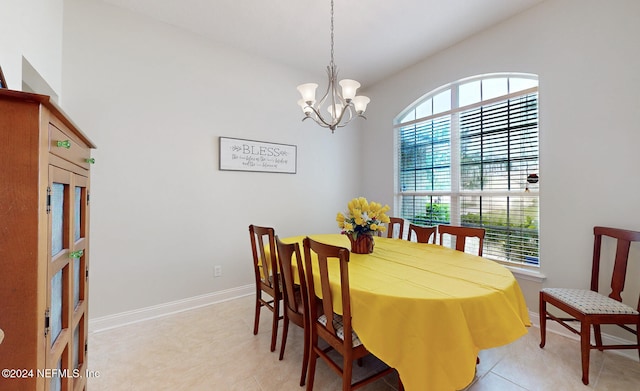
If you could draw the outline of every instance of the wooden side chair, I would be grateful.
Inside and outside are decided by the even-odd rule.
[[[315,370],[318,357],[322,358],[330,367],[342,377],[342,390],[346,391],[358,388],[379,379],[392,372],[393,368],[384,369],[352,384],[353,361],[358,360],[370,354],[352,329],[351,318],[348,263],[350,254],[348,249],[325,244],[317,242],[307,237],[303,240],[306,284],[309,295],[309,310],[311,314],[322,314],[318,317],[310,318],[310,348],[309,369],[307,381],[307,391],[312,391],[314,383]],[[330,274],[339,277],[339,281],[333,281],[333,284],[340,284],[340,298],[334,298],[331,289]],[[342,368],[328,354],[329,350],[334,350],[342,355],[343,361]],[[333,301],[337,299],[342,303],[342,315],[335,314]],[[320,308],[316,308],[319,304],[313,299],[317,292],[321,292],[322,298]],[[334,267],[339,269],[339,275],[329,273],[330,264]],[[325,349],[319,343],[320,338],[330,346]],[[314,279],[319,282],[321,286],[316,287]]]
[[[298,243],[284,244],[276,235],[276,244],[278,251],[278,259],[282,281],[284,297],[283,331],[280,352],[279,360],[283,359],[288,333],[289,321],[302,328],[303,328],[304,342],[302,368],[300,382],[300,386],[304,386],[307,372],[309,353],[309,346],[310,334],[308,322],[309,317],[308,298],[307,289],[305,281],[302,257]],[[299,286],[295,283],[293,267],[292,261],[296,264]]]
[[[270,350],[274,352],[276,345],[278,326],[278,321],[283,318],[279,315],[280,307],[280,302],[282,298],[281,284],[279,280],[275,240],[275,233],[273,228],[250,225],[249,229],[251,241],[256,288],[256,296],[254,326],[254,336],[258,333],[261,308],[266,306],[273,314],[271,344]],[[265,244],[269,245],[269,256],[267,257],[265,253]],[[270,296],[270,299],[261,297],[263,292]]]
[[[640,242],[640,232],[596,226],[594,230],[594,244],[590,290],[582,289],[545,288],[540,291],[539,310],[540,318],[541,348],[545,347],[546,329],[546,320],[550,319],[558,322],[572,332],[580,335],[581,345],[582,373],[582,381],[586,386],[589,382],[589,358],[591,349],[637,349],[640,356],[640,297],[635,309],[621,302],[621,293],[624,289],[627,266],[631,242]],[[603,236],[616,239],[617,244],[611,282],[611,293],[607,296],[600,294],[598,284],[599,278],[601,246]],[[609,345],[603,345],[600,324],[610,324],[617,325],[636,335],[637,344]],[[551,304],[571,316],[566,318],[557,317],[547,311],[547,304]],[[592,325],[594,329],[595,345],[590,344],[590,329]],[[581,322],[579,331],[567,323],[573,321]],[[635,325],[635,329],[628,326]]]
[[[416,241],[419,243],[431,243],[435,244],[437,228],[437,226],[432,226],[434,227],[415,225],[410,222],[408,230],[407,240],[411,241],[413,236],[415,235]]]
[[[387,237],[389,238],[393,238],[394,236],[394,229],[397,224],[399,227],[399,234],[398,238],[401,239],[403,238],[404,220],[405,219],[394,217],[390,217],[390,222],[388,223],[387,230]]]
[[[439,239],[439,244],[444,246],[443,239],[445,234],[455,236],[456,250],[464,252],[465,250],[466,239],[472,237],[479,238],[479,243],[477,256],[482,256],[483,252],[483,245],[485,234],[485,229],[483,228],[468,227],[445,225],[438,225]]]

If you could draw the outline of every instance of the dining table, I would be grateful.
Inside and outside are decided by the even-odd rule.
[[[375,237],[373,252],[368,254],[351,253],[348,267],[353,328],[366,348],[383,362],[397,370],[406,391],[435,391],[462,390],[474,380],[479,351],[508,344],[527,334],[527,327],[531,325],[525,300],[516,279],[506,267],[495,261],[434,244],[418,243],[402,239]],[[320,234],[280,238],[285,243],[299,242],[302,252],[302,241],[307,236],[316,241],[350,249],[349,238],[340,234]],[[339,278],[333,278],[332,291],[340,292]],[[337,264],[330,271],[330,276],[339,276]],[[339,300],[340,294],[333,294],[334,300]]]

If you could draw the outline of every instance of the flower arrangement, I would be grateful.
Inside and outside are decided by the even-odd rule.
[[[351,200],[348,204],[348,212],[346,216],[339,211],[336,218],[338,225],[342,230],[342,234],[346,234],[355,240],[361,235],[371,235],[375,232],[382,232],[387,229],[383,224],[389,223],[390,219],[385,213],[391,209],[388,205],[383,206],[375,202],[369,202],[363,197],[359,197]]]

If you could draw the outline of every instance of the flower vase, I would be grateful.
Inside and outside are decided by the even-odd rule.
[[[351,243],[351,252],[358,254],[368,254],[373,252],[374,246],[374,242],[373,235],[370,233],[362,234],[361,232],[355,240],[351,234],[347,234],[348,237]]]

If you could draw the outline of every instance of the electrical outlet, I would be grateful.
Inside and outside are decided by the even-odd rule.
[[[222,267],[220,265],[216,265],[215,267],[214,265],[214,277],[221,277],[222,275]]]

